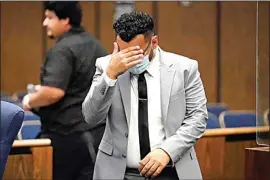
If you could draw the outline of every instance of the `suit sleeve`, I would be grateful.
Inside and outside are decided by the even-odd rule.
[[[188,76],[185,80],[186,108],[186,112],[185,117],[182,124],[179,129],[175,133],[175,134],[165,140],[165,142],[161,144],[160,148],[167,152],[171,159],[173,166],[176,162],[180,160],[183,155],[192,147],[194,146],[196,142],[203,134],[206,128],[206,122],[208,117],[207,113],[206,102],[207,102],[203,86],[198,69],[198,64],[196,60],[191,68]]]
[[[94,76],[93,79],[91,87],[82,105],[82,110],[84,117],[85,121],[93,127],[95,127],[104,122],[107,116],[109,110],[112,103],[112,98],[115,87],[115,85],[114,87],[115,82],[109,82],[109,80],[104,69],[102,69],[100,61],[105,61],[105,59],[101,58],[102,59],[97,59],[96,64],[96,71]]]

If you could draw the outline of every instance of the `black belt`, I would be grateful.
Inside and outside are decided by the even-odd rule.
[[[140,174],[139,170],[135,168],[126,168],[126,173],[136,174]]]
[[[177,178],[177,173],[175,167],[165,167],[162,171],[160,175],[165,175],[176,176]],[[125,174],[126,173],[135,174],[140,175],[140,173],[138,169],[134,168],[128,168],[127,166]]]

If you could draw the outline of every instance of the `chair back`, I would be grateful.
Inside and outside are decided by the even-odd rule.
[[[214,114],[210,112],[208,112],[208,117],[207,124],[206,128],[209,129],[221,128],[220,127],[219,120],[217,116]]]
[[[221,103],[209,103],[208,102],[207,107],[208,112],[212,113],[218,117],[219,117],[220,114],[225,111],[229,110],[229,106],[227,104]]]
[[[8,157],[10,151],[12,147],[14,141],[21,127],[24,117],[24,110],[18,106],[9,102],[1,101],[1,117],[0,136],[0,140],[1,138],[0,145],[0,179],[4,178],[3,177],[4,171]]]
[[[226,128],[246,127],[256,127],[256,112],[252,111],[226,111],[221,113],[219,119],[221,127]]]

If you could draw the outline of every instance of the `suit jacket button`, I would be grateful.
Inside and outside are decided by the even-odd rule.
[[[128,133],[125,133],[125,137],[128,138]]]
[[[121,157],[126,158],[126,155],[124,154],[121,155],[123,156]]]

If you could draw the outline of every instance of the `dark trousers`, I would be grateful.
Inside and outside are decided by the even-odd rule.
[[[167,167],[163,169],[163,170],[157,177],[153,178],[149,177],[145,177],[141,176],[138,170],[137,169],[133,169],[127,168],[125,173],[124,180],[151,180],[149,179],[158,180],[179,180],[178,175],[177,177],[177,173],[175,169],[176,168]]]
[[[100,132],[91,133],[91,137],[89,137],[89,131],[77,133],[69,135],[61,135],[54,133],[45,133],[41,134],[40,138],[47,138],[51,139],[52,143],[53,151],[53,180],[92,180],[93,178],[94,165],[95,161],[91,156],[91,150],[88,149],[91,145],[93,148],[93,144],[89,144],[89,139],[93,138],[94,140],[94,147],[95,154],[96,152],[104,131],[104,127],[98,131]]]

